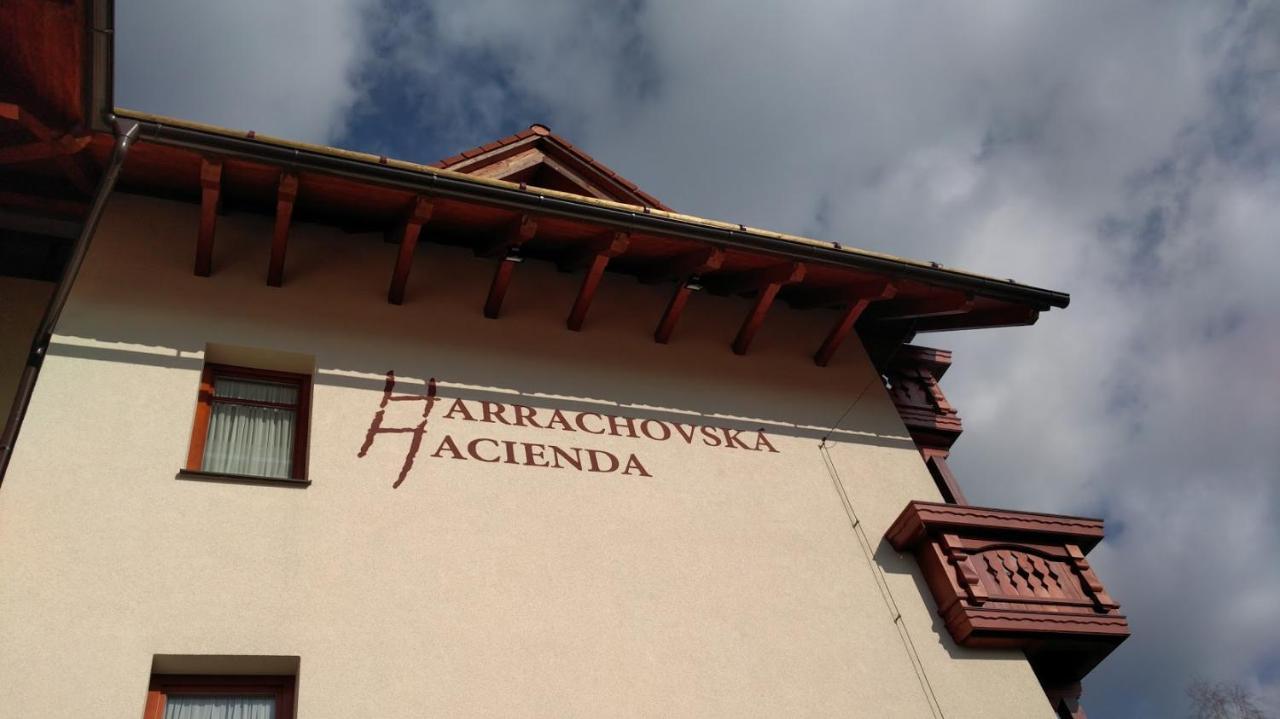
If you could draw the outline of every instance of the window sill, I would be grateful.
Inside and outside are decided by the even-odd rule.
[[[310,480],[304,479],[264,477],[259,476],[209,472],[201,470],[184,469],[178,471],[175,479],[251,484],[271,485],[297,487],[301,488],[310,485]]]

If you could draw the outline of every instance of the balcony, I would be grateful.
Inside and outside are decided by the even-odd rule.
[[[1091,568],[1085,556],[1104,536],[1101,520],[948,504],[914,501],[908,505],[884,536],[898,552],[914,552],[949,633],[960,646],[1017,648],[1024,649],[1045,688],[1075,685],[1129,635],[1128,623]]]

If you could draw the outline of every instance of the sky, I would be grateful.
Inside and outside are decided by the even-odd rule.
[[[1088,677],[1084,700],[1090,717],[1180,717],[1188,712],[1183,688],[1196,678],[1240,682],[1280,717],[1280,316],[1280,113],[1280,3],[1151,1],[927,3],[808,0],[703,0],[390,2],[373,0],[117,0],[117,105],[427,163],[542,122],[680,211],[956,266],[1071,293],[1071,307],[1042,315],[1035,327],[924,335],[917,341],[955,350],[943,388],[966,422],[951,463],[974,504],[1105,517],[1109,535],[1090,560],[1131,621],[1133,636]]]

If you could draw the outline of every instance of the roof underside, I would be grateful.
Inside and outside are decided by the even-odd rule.
[[[119,182],[122,190],[208,205],[211,187],[220,207],[276,215],[287,195],[290,221],[318,222],[362,232],[417,226],[413,240],[465,246],[494,257],[498,268],[515,259],[547,260],[597,273],[607,270],[639,276],[642,280],[675,282],[678,290],[698,287],[756,298],[748,318],[762,314],[775,296],[798,307],[838,307],[860,333],[900,341],[918,332],[1029,324],[1043,311],[1068,304],[1064,294],[841,245],[679,214],[541,125],[428,166],[117,110],[143,125],[141,137],[130,153]],[[100,62],[85,71],[85,47],[101,40],[87,29],[92,22],[109,28],[110,18],[88,18],[86,5],[17,0],[0,24],[0,72],[15,79],[0,97],[0,211],[53,218],[80,217],[114,143],[110,131],[85,131],[85,103],[109,92],[110,52],[99,49]],[[212,251],[213,240],[192,230],[195,252]]]

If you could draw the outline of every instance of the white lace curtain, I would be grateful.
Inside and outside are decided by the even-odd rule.
[[[164,719],[275,719],[275,701],[271,697],[225,696],[171,696],[166,699]]]
[[[283,384],[220,377],[215,380],[215,392],[202,464],[204,471],[267,477],[290,478],[296,415],[295,410],[219,402],[219,398],[238,399],[296,405],[298,397],[298,387]]]

